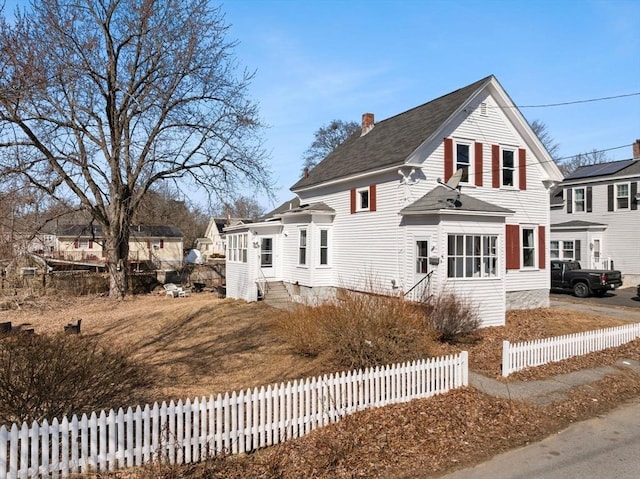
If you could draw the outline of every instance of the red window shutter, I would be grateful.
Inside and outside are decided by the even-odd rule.
[[[91,239],[88,244],[88,248],[91,249],[93,248],[93,242]]]
[[[506,225],[506,266],[507,270],[520,269],[520,229],[519,225]]]
[[[475,146],[474,159],[475,163],[474,168],[475,166],[475,185],[480,187],[483,186],[483,144],[476,141]]]
[[[538,226],[538,265],[539,269],[545,269],[546,263],[546,258],[545,254],[546,250],[545,233],[545,226]]]
[[[491,165],[492,177],[492,188],[500,188],[500,149],[499,145],[492,145],[492,161]]]
[[[164,247],[164,240],[162,239],[160,239],[160,249],[163,249]]]
[[[351,214],[354,214],[356,211],[356,191],[355,189],[351,189],[350,192],[350,210]]]
[[[453,174],[454,170],[453,159],[453,140],[450,138],[444,138],[444,180],[445,182],[449,180]]]
[[[372,213],[376,211],[376,202],[377,196],[376,189],[376,185],[374,184],[375,185],[370,185],[369,192],[369,209]]]
[[[77,249],[79,248],[79,244],[78,240],[75,240],[74,243],[74,248]]]
[[[519,189],[523,190],[527,190],[527,185],[526,162],[526,149],[518,149],[519,157],[519,162],[518,166],[519,176]]]

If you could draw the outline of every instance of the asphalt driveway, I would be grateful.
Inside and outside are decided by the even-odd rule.
[[[552,290],[550,296],[550,307],[567,308],[582,311],[589,313],[613,317],[627,321],[636,322],[640,322],[640,299],[636,295],[636,288],[624,288],[606,294],[604,297],[577,298],[568,293]]]
[[[636,296],[636,287],[627,287],[608,292],[602,297],[593,296],[581,299],[576,297],[569,291],[551,290],[550,299],[552,300],[575,302],[581,304],[587,304],[603,306],[611,306],[635,308],[640,309],[640,297]]]

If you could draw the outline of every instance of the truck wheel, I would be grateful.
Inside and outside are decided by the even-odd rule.
[[[573,288],[573,292],[575,296],[580,298],[584,298],[588,297],[590,293],[589,288],[587,284],[583,282],[579,282],[575,283]]]

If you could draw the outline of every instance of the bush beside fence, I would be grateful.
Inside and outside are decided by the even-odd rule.
[[[549,363],[563,360],[575,356],[583,355],[628,343],[640,337],[640,323],[634,323],[628,325],[543,339],[512,344],[508,341],[503,341],[502,366],[502,376],[507,377],[512,373],[530,367],[540,366]]]
[[[281,384],[190,401],[150,406],[123,411],[85,415],[67,420],[18,425],[0,428],[0,479],[42,476],[63,477],[73,473],[112,470],[140,465],[154,461],[166,461],[173,464],[196,462],[212,454],[247,452],[279,443],[289,438],[302,436],[319,427],[335,422],[344,416],[369,407],[383,406],[428,397],[468,385],[468,353],[464,351],[457,355],[343,373]]]

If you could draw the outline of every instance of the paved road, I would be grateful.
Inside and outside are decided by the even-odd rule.
[[[613,306],[626,307],[640,309],[640,297],[636,296],[636,287],[628,287],[606,293],[605,296],[601,297],[576,298],[569,292],[560,291],[556,290],[552,290],[550,296],[552,300],[570,301],[581,304],[591,304],[605,306]]]
[[[560,433],[532,445],[502,454],[480,465],[444,476],[440,479],[598,479],[602,478],[637,479],[640,475],[640,400],[618,409],[602,417],[575,424]]]

